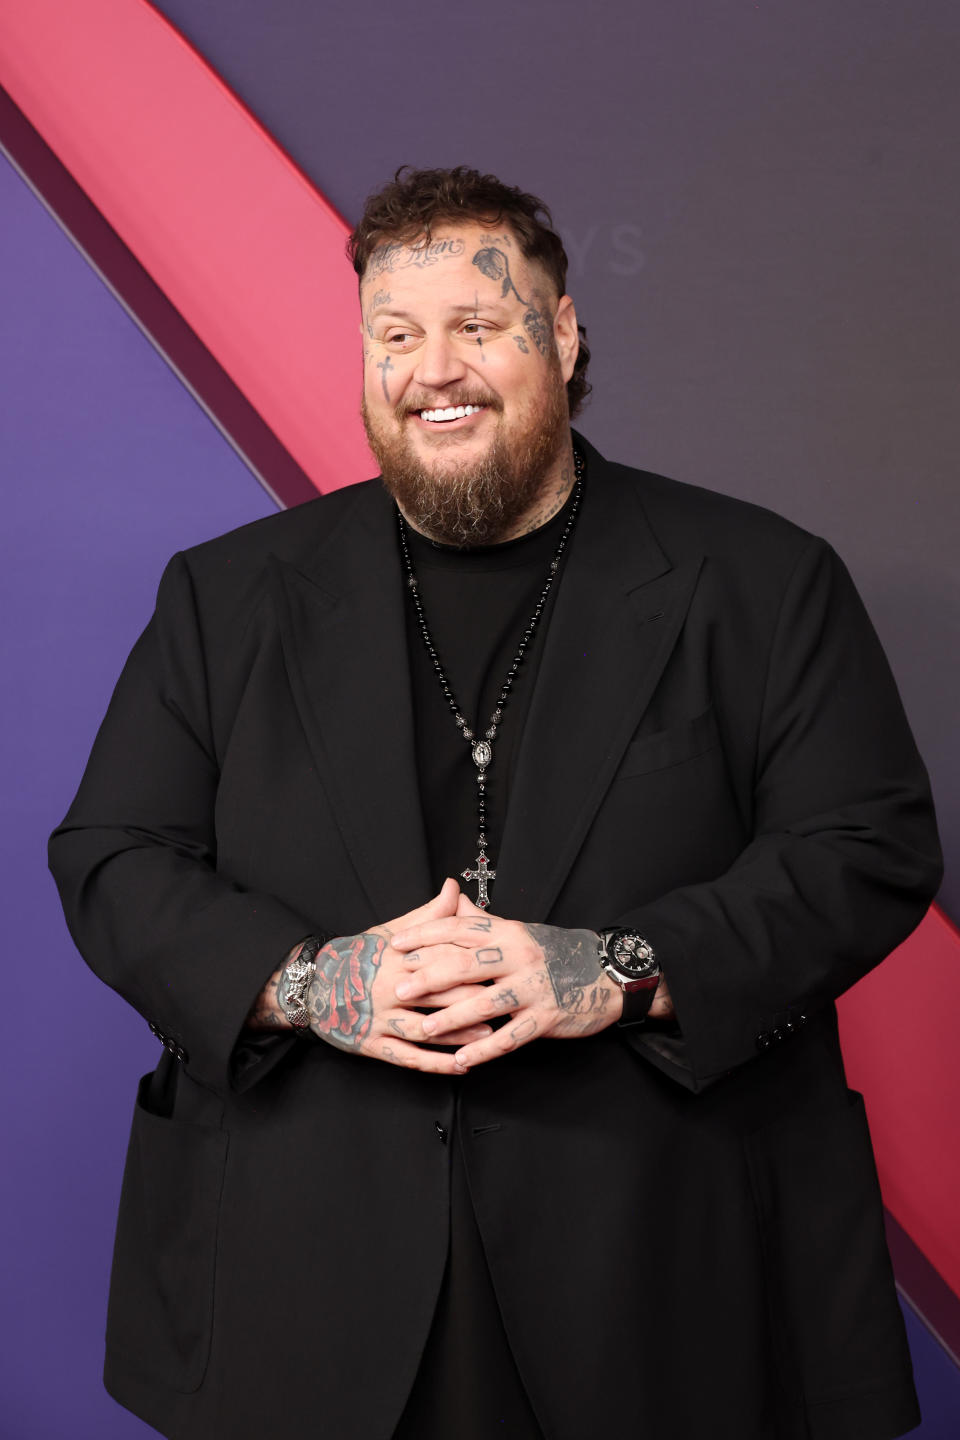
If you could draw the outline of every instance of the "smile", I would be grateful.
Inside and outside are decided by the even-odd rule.
[[[478,413],[488,407],[471,404],[432,410],[422,410],[418,412],[420,419],[431,424],[446,423],[454,420],[466,418]]]

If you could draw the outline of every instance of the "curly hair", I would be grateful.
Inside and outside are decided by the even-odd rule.
[[[526,260],[538,263],[548,275],[558,298],[565,294],[568,260],[548,207],[539,198],[500,181],[497,177],[465,167],[419,170],[403,165],[388,184],[367,199],[362,216],[347,241],[347,254],[361,280],[374,250],[386,240],[406,242],[424,236],[429,238],[437,224],[475,221],[492,228],[503,223],[509,226]],[[590,358],[584,326],[578,326],[580,345],[574,371],[566,386],[570,418],[578,413],[591,389],[586,374]]]

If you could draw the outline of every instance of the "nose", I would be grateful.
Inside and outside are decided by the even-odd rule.
[[[416,368],[413,377],[424,389],[438,391],[463,380],[467,371],[463,355],[459,353],[450,334],[443,329],[425,335],[424,340],[418,351]]]

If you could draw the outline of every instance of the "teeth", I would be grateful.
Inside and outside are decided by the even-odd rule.
[[[420,415],[423,420],[429,422],[440,422],[449,421],[459,418],[464,418],[480,411],[484,407],[469,404],[465,406],[448,407],[441,409],[420,411]]]

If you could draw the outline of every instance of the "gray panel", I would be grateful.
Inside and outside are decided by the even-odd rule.
[[[960,538],[960,491],[953,474],[958,447],[957,135],[960,131],[960,6],[940,0],[909,6],[858,0],[731,5],[705,0],[642,6],[623,0],[529,8],[494,0],[477,7],[399,6],[373,0],[361,7],[315,6],[307,0],[162,0],[158,7],[180,26],[348,218],[398,164],[474,164],[551,200],[571,253],[571,287],[593,342],[595,394],[583,428],[607,454],[764,503],[831,539],[849,562],[883,637],[934,780],[950,866],[943,902],[960,915],[960,774],[953,742],[960,706],[960,578],[954,557]]]

